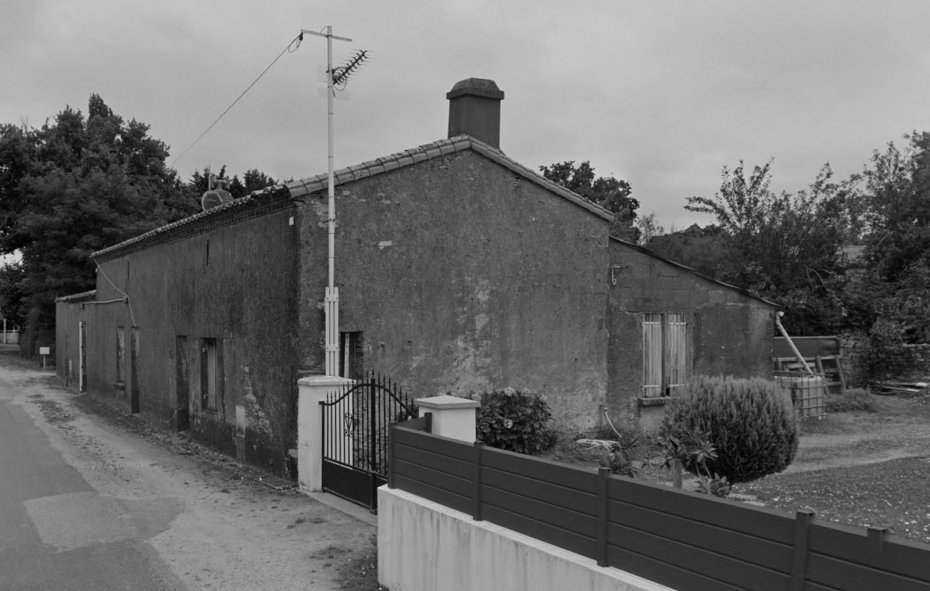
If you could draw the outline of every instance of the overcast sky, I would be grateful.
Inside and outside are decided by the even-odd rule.
[[[333,43],[337,63],[355,49],[369,49],[373,58],[348,84],[349,99],[336,102],[336,167],[350,165],[444,138],[447,131],[447,93],[456,81],[470,77],[492,78],[503,91],[501,149],[529,168],[564,160],[590,160],[597,173],[628,179],[645,215],[653,211],[666,228],[712,221],[683,210],[686,196],[715,194],[723,165],[760,164],[774,157],[775,189],[794,191],[809,184],[826,161],[841,178],[861,169],[873,150],[914,130],[930,130],[930,1],[601,1],[386,1],[0,0],[0,122],[40,125],[70,104],[86,113],[89,94],[97,92],[117,114],[149,123],[152,134],[172,147],[169,162],[186,180],[195,169],[226,164],[232,173],[255,167],[277,178],[304,177],[326,171],[326,109],[317,74],[325,60],[325,41],[307,36],[297,51],[288,54],[184,157],[174,160],[304,28],[316,30],[328,25],[353,43]]]

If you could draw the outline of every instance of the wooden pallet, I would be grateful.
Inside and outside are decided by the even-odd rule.
[[[825,377],[827,390],[831,394],[843,394],[846,388],[846,384],[840,356],[821,356],[817,356],[804,358],[808,365],[817,373]],[[773,359],[775,371],[782,372],[805,372],[805,368],[796,357],[778,357]]]

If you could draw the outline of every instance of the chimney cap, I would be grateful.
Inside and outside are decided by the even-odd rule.
[[[452,90],[447,93],[446,98],[449,100],[462,96],[469,95],[500,100],[504,99],[504,92],[500,90],[494,81],[489,79],[475,78],[469,78],[458,82],[453,86]]]

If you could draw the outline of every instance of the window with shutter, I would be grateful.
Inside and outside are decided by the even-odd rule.
[[[656,397],[663,396],[662,345],[662,314],[644,314],[643,323],[643,353],[644,357],[643,364],[643,397]]]
[[[687,320],[683,314],[671,314],[648,313],[643,315],[643,397],[660,397],[673,395],[685,385],[688,377],[688,351]]]

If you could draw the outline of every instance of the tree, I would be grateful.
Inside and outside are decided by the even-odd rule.
[[[638,244],[645,245],[655,238],[665,233],[665,228],[658,224],[654,212],[644,216],[637,217],[634,223],[634,226],[639,232]]]
[[[544,177],[607,209],[614,214],[614,222],[611,229],[611,234],[619,238],[637,243],[640,231],[633,225],[636,219],[639,202],[630,196],[632,191],[631,186],[627,181],[609,177],[595,177],[595,173],[589,162],[585,161],[576,166],[573,160],[539,167]]]
[[[713,197],[688,197],[685,208],[690,211],[711,214],[725,237],[726,249],[732,255],[717,269],[716,278],[744,287],[782,304],[791,311],[785,322],[797,335],[829,331],[842,321],[844,311],[839,293],[844,286],[839,256],[840,248],[850,236],[848,220],[850,192],[848,183],[833,183],[830,165],[825,165],[809,188],[793,194],[786,193],[776,194],[770,190],[772,161],[754,168],[747,177],[742,160],[734,170],[723,167],[720,191]]]
[[[0,314],[11,326],[21,326],[23,319],[23,294],[20,286],[24,276],[24,271],[21,262],[10,262],[0,267]]]
[[[80,111],[67,107],[39,129],[19,128],[9,125],[0,126],[0,221],[0,253],[21,252],[21,267],[8,267],[0,280],[5,305],[21,296],[20,310],[24,323],[23,351],[32,354],[38,342],[47,343],[54,340],[54,297],[92,289],[95,282],[93,252],[200,210],[198,202],[180,183],[175,172],[166,166],[167,145],[148,135],[148,125],[134,120],[125,121],[113,112],[98,94],[90,97],[86,119]]]
[[[882,152],[876,151],[862,173],[854,177],[858,210],[861,214],[861,233],[865,247],[866,275],[861,281],[860,290],[868,292],[869,318],[874,322],[882,321],[883,326],[898,326],[904,342],[930,342],[930,132],[915,132],[904,137],[908,143],[902,151],[892,141]]]
[[[703,227],[694,224],[684,230],[654,237],[646,244],[646,248],[665,258],[686,265],[709,277],[719,278],[728,274],[727,268],[733,257],[726,234],[719,226],[711,225]]]

